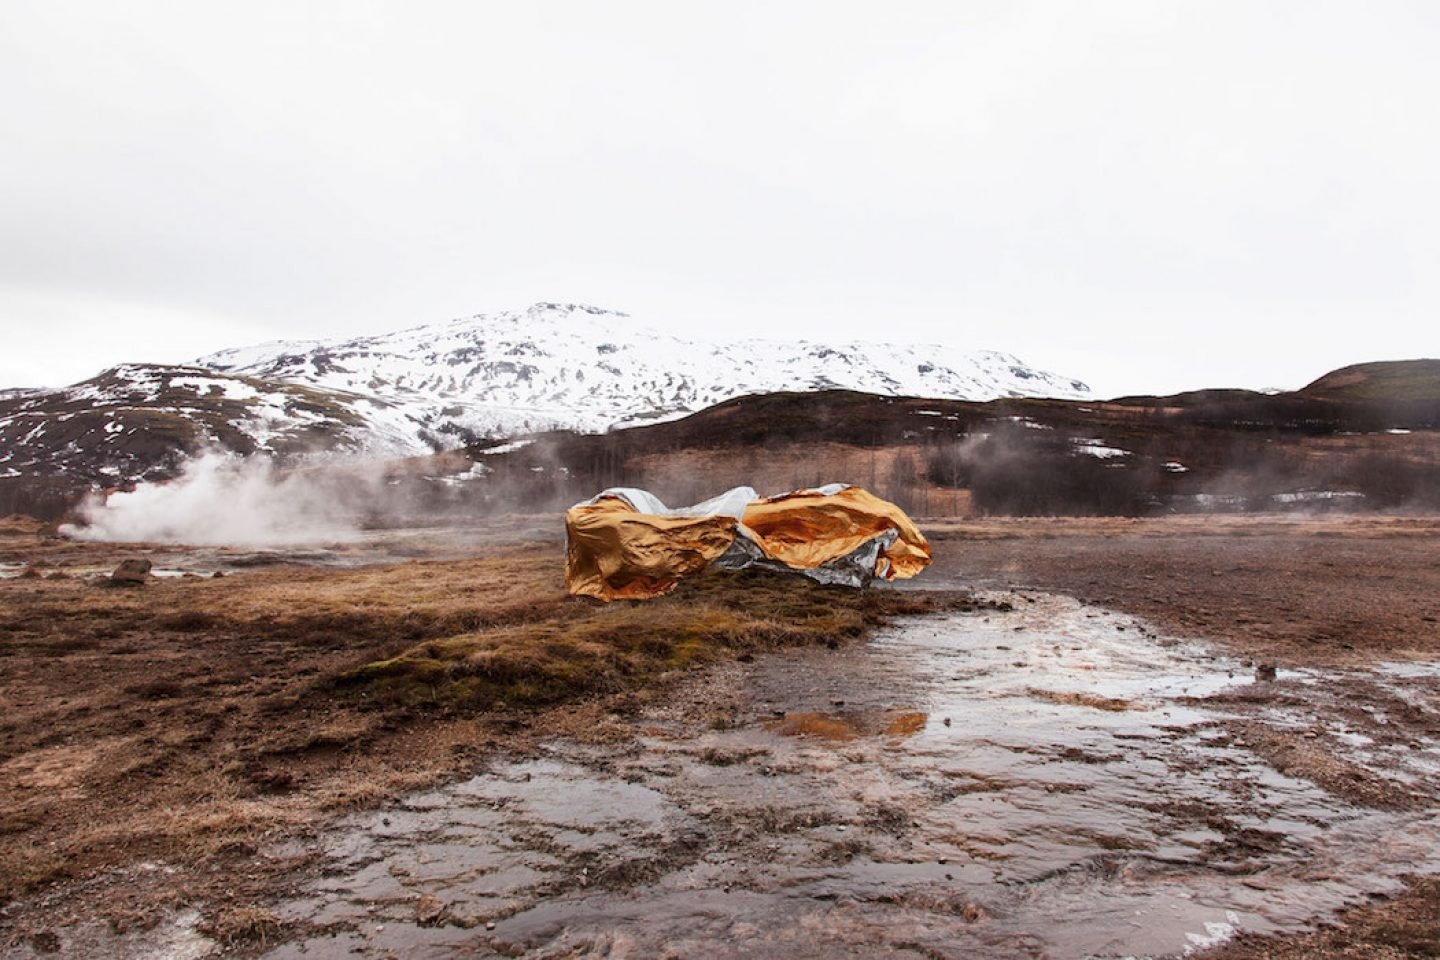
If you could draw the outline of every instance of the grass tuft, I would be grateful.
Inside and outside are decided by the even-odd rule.
[[[200,932],[228,947],[248,943],[254,943],[264,947],[268,939],[278,929],[279,919],[268,910],[252,906],[227,906],[222,908],[200,925]]]
[[[479,709],[544,706],[587,694],[616,692],[670,672],[686,670],[715,660],[784,646],[833,645],[865,635],[865,631],[898,615],[928,612],[952,602],[932,595],[888,590],[858,591],[761,571],[716,572],[683,583],[674,593],[658,599],[598,605],[584,600],[539,605],[531,617],[416,645],[394,656],[361,665],[337,678],[338,689],[384,704]]]

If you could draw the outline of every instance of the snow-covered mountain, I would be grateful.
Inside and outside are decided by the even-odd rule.
[[[303,385],[221,373],[201,367],[125,364],[106,371],[94,378],[62,389],[12,391],[0,398],[0,480],[29,476],[51,476],[103,486],[171,475],[183,459],[209,447],[291,459],[314,453],[366,456],[401,456],[429,448],[402,410],[380,398],[323,390]]]
[[[468,317],[377,336],[340,341],[282,341],[219,352],[195,362],[215,371],[308,385],[354,397],[374,397],[392,411],[391,426],[409,424],[419,449],[436,435],[496,439],[555,427],[590,432],[684,415],[745,394],[842,388],[881,394],[974,400],[1027,396],[1084,399],[1091,395],[1085,383],[1031,368],[1012,355],[928,345],[793,342],[764,340],[728,341],[705,329],[693,329],[680,336],[651,329],[621,313],[576,304],[538,303],[524,310]]]
[[[422,454],[559,427],[586,432],[675,418],[741,395],[843,388],[884,395],[977,400],[1014,396],[1089,397],[1085,384],[1032,369],[1011,355],[928,346],[764,341],[728,342],[703,329],[678,336],[650,330],[623,314],[584,306],[541,303],[522,311],[478,316],[347,341],[280,342],[219,352],[189,365],[124,364],[69,388],[0,391],[0,483],[46,477],[69,484],[107,486],[173,475],[187,457],[212,447],[295,462],[314,454],[385,458]]]

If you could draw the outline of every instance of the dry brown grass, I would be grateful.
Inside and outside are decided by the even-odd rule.
[[[365,805],[432,779],[453,758],[428,751],[431,730],[408,735],[420,745],[392,753],[388,744],[407,734],[409,714],[334,696],[334,678],[370,660],[392,655],[417,641],[525,619],[566,604],[556,562],[514,555],[463,562],[349,570],[265,569],[219,579],[154,580],[141,589],[114,590],[78,579],[0,581],[0,692],[8,706],[0,722],[0,793],[7,797],[0,900],[59,878],[142,857],[204,859],[251,846],[266,830],[301,826],[326,811]]]
[[[219,910],[201,925],[201,932],[227,947],[243,943],[256,943],[263,947],[269,937],[273,936],[279,925],[278,919],[271,911],[252,906],[226,906]]]
[[[715,572],[688,582],[673,594],[650,601],[601,605],[588,602],[537,603],[526,616],[485,629],[420,643],[396,656],[369,663],[340,677],[341,685],[353,695],[404,705],[448,707],[459,704],[483,708],[543,705],[585,694],[615,692],[667,672],[686,669],[720,657],[786,645],[837,644],[863,635],[869,628],[897,614],[926,612],[938,607],[933,595],[884,591],[859,592],[771,574]]]
[[[1195,956],[1203,960],[1419,960],[1440,957],[1440,877],[1414,877],[1402,893],[1349,909],[1314,931],[1295,933],[1265,935],[1243,932],[1225,944]]]

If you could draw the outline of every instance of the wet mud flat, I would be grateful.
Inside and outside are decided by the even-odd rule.
[[[1440,728],[1440,670],[1426,662],[1280,671],[1274,680],[1257,680],[1255,665],[1153,630],[1142,620],[1031,591],[1002,598],[1012,607],[910,622],[852,647],[784,652],[712,669],[658,706],[626,719],[635,735],[542,738],[525,754],[495,758],[473,776],[343,820],[314,843],[315,862],[288,898],[268,905],[275,941],[248,950],[271,957],[632,956],[774,956],[1057,957],[1186,955],[1224,942],[1237,932],[1301,931],[1370,896],[1398,892],[1405,877],[1440,871]]]

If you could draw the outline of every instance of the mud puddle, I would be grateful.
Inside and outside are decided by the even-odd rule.
[[[1255,682],[1252,669],[1191,644],[1153,635],[1143,623],[1055,596],[1012,597],[1016,610],[910,623],[853,649],[790,652],[722,668],[640,721],[641,737],[622,746],[551,741],[534,757],[499,762],[472,778],[345,821],[323,839],[323,868],[304,895],[273,907],[278,921],[299,935],[269,950],[270,957],[523,955],[540,957],[771,956],[1062,957],[1180,955],[1221,941],[1237,930],[1296,929],[1366,895],[1398,889],[1400,875],[1440,870],[1440,823],[1421,779],[1437,762],[1440,738],[1410,728],[1402,750],[1349,707],[1344,677],[1282,671],[1274,683]],[[1357,769],[1377,771],[1413,783],[1412,802],[1365,805],[1272,766],[1252,742],[1262,712],[1266,731],[1304,730],[1306,748],[1334,747]],[[1357,681],[1396,692],[1385,701],[1436,716],[1433,664],[1370,671]]]

